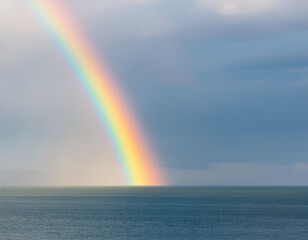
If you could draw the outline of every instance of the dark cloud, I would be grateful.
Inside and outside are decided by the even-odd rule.
[[[144,39],[130,40],[113,52],[111,47],[107,52],[113,66],[132,101],[138,110],[139,114],[163,159],[165,166],[184,168],[206,168],[208,163],[219,162],[273,162],[282,164],[304,160],[307,156],[305,134],[307,130],[306,98],[308,89],[305,85],[307,73],[307,61],[305,50],[307,32],[304,23],[292,16],[285,20],[289,24],[281,25],[281,14],[264,18],[255,17],[243,21],[243,19],[231,19],[219,17],[218,23],[213,21],[214,16],[204,16],[204,25],[199,15],[196,22],[188,19],[189,23],[164,34]],[[100,40],[104,49],[104,40]]]
[[[231,14],[223,13],[220,8],[224,1],[174,1],[144,1],[99,1],[70,1],[69,5],[83,27],[99,56],[103,56],[108,67],[125,91],[154,148],[160,157],[162,166],[181,169],[208,169],[209,164],[218,163],[266,164],[289,165],[298,162],[305,162],[308,156],[307,146],[308,120],[307,105],[308,95],[307,44],[308,39],[307,10],[307,1],[274,1],[276,5],[256,11],[244,5]],[[10,141],[24,135],[22,143],[30,139],[31,144],[18,145],[24,156],[14,156],[14,162],[25,162],[34,157],[37,146],[42,146],[39,156],[48,156],[54,151],[74,159],[84,142],[96,142],[100,135],[96,130],[100,124],[95,125],[95,114],[90,111],[86,98],[70,73],[66,63],[46,35],[32,27],[30,33],[23,35],[26,43],[33,39],[41,44],[23,44],[19,42],[16,33],[14,43],[4,39],[2,45],[8,57],[10,52],[16,53],[8,60],[0,57],[0,141],[5,142],[2,147],[11,151],[4,156],[11,159],[1,160],[3,165],[10,165],[16,143]],[[62,149],[63,139],[71,143],[71,149],[78,149],[72,156]],[[100,152],[100,142],[93,146],[93,152]]]

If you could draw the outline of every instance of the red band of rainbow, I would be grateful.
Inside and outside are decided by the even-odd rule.
[[[147,142],[142,133],[131,110],[123,96],[119,88],[101,65],[96,57],[93,53],[91,45],[86,41],[84,36],[81,32],[61,1],[57,0],[26,0],[28,4],[48,33],[53,38],[61,52],[68,61],[77,77],[82,84],[98,114],[102,124],[107,131],[123,168],[128,184],[135,185],[159,185],[164,184],[162,180],[152,154],[150,153]]]

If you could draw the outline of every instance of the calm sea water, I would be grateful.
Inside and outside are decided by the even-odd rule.
[[[155,240],[160,239],[171,240],[216,239],[248,240],[252,239],[289,240],[308,240],[308,188],[270,188],[256,187],[252,188],[236,187],[198,187],[126,188],[117,187],[115,188],[0,188],[0,239],[29,239],[33,240],[58,239],[72,239],[141,240]]]

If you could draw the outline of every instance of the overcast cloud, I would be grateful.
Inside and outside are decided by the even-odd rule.
[[[185,185],[245,184],[278,185],[307,185],[308,133],[308,114],[307,110],[308,94],[308,2],[304,0],[108,0],[68,0],[67,5],[103,60],[123,87],[159,158],[160,165],[172,184]],[[123,178],[109,141],[86,97],[62,56],[22,0],[5,0],[0,3],[0,152],[1,184],[35,184],[40,181],[44,184],[123,184]],[[63,175],[72,176],[64,181]],[[36,173],[29,178],[31,170]]]

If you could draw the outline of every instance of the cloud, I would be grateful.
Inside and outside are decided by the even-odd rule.
[[[304,162],[300,162],[302,163],[298,163],[294,164],[294,168],[305,171],[308,171],[308,164]]]
[[[1,186],[26,186],[30,185],[32,186],[41,185],[49,185],[53,176],[53,172],[49,170],[45,170],[23,169],[0,169],[0,182]]]
[[[153,0],[107,0],[103,1],[99,0],[92,0],[85,3],[84,1],[69,0],[67,4],[71,6],[74,5],[78,10],[78,8],[83,9],[84,14],[88,15],[91,14],[99,15],[103,12],[116,11],[122,8],[133,6],[134,7],[138,7],[156,2]]]
[[[26,58],[38,52],[37,49],[39,47],[46,46],[46,38],[38,26],[35,17],[31,13],[27,7],[24,1],[13,0],[11,1],[1,1],[0,4],[0,50],[1,54],[0,59],[0,66],[2,68],[11,66],[23,61]]]
[[[87,1],[71,0],[67,4],[86,34],[95,45],[96,52],[110,65],[118,80],[125,90],[162,159],[162,165],[183,170],[176,170],[174,182],[183,183],[181,177],[191,183],[215,183],[215,172],[219,177],[217,183],[229,183],[221,177],[225,174],[236,184],[240,182],[230,171],[253,171],[253,164],[277,164],[267,166],[275,172],[286,173],[286,168],[279,168],[279,164],[288,164],[290,172],[306,168],[304,163],[307,158],[307,99],[308,95],[306,45],[308,40],[307,27],[307,2],[300,0],[291,1],[285,0],[252,1],[228,0],[205,1],[173,0],[138,1],[132,0]],[[78,175],[88,184],[112,182],[112,173],[115,172],[114,182],[121,183],[117,168],[117,161],[104,130],[98,131],[101,127],[82,89],[59,52],[36,20],[21,2],[12,0],[0,2],[0,113],[0,159],[2,168],[57,168],[58,183],[79,184]],[[240,162],[242,166],[211,165],[210,170],[191,170],[206,168],[209,163],[229,163]],[[263,183],[256,177],[254,181],[246,174],[241,180],[249,179],[250,183]],[[285,183],[284,179],[276,177]]]
[[[178,185],[222,185],[226,186],[239,185],[243,185],[250,186],[248,185],[277,186],[306,186],[308,183],[308,175],[307,168],[303,169],[292,165],[262,164],[251,163],[253,164],[239,164],[233,163],[231,164],[210,164],[208,169],[201,170],[177,169],[168,169],[171,182]]]
[[[261,14],[265,12],[269,11],[276,7],[279,1],[280,0],[196,0],[196,4],[200,7],[212,9],[222,16],[243,16]]]

